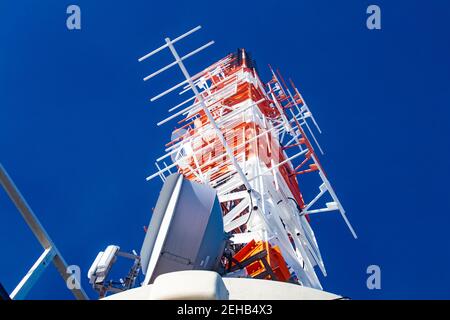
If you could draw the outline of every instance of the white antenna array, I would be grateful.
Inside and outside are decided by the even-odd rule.
[[[185,112],[192,109],[195,106],[200,106],[207,116],[215,133],[221,142],[226,151],[227,155],[231,161],[235,169],[242,180],[247,190],[251,190],[251,187],[246,177],[233,154],[233,152],[229,146],[210,111],[206,105],[203,97],[198,91],[194,83],[202,74],[195,75],[194,77],[191,77],[184,64],[183,61],[213,44],[215,41],[211,41],[188,54],[180,58],[173,44],[193,33],[201,29],[200,25],[173,40],[169,38],[165,38],[166,44],[158,48],[138,59],[139,63],[164,49],[169,48],[175,60],[175,61],[164,67],[144,78],[145,81],[168,69],[177,64],[181,70],[186,80],[183,81],[156,96],[151,99],[152,102],[181,87],[187,84],[194,94],[195,95],[181,104],[194,100],[195,97],[199,102],[196,104],[191,106],[187,109],[182,110]],[[162,171],[167,171],[170,166]],[[146,179],[149,180],[153,177],[151,176]]]

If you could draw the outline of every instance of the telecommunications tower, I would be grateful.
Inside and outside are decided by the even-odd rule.
[[[158,123],[158,127],[170,121],[177,121],[178,128],[174,130],[171,141],[166,144],[165,154],[158,158],[156,164],[158,171],[146,179],[150,180],[158,176],[164,181],[172,171],[177,171],[189,180],[209,185],[216,190],[222,211],[225,231],[231,233],[232,259],[230,263],[234,266],[257,255],[265,257],[264,263],[254,263],[247,268],[248,276],[297,282],[305,286],[321,289],[321,285],[314,269],[315,265],[326,275],[325,267],[310,221],[311,215],[331,211],[338,211],[356,239],[356,235],[346,216],[345,211],[324,171],[317,154],[323,153],[313,131],[322,132],[301,93],[290,79],[288,85],[278,71],[274,72],[270,66],[271,78],[266,84],[259,77],[254,60],[246,50],[239,49],[194,75],[189,74],[183,63],[185,59],[212,44],[211,42],[180,58],[173,44],[201,27],[197,27],[175,40],[166,39],[166,45],[139,59],[143,60],[168,46],[175,59],[173,63],[146,77],[147,80],[175,65],[179,66],[186,79],[150,100],[154,101],[179,88],[179,94],[191,96],[168,110],[173,114]],[[307,175],[316,175],[318,183],[311,191],[311,184],[303,185],[303,180],[310,182]],[[311,195],[316,189],[315,196],[306,199],[305,194]],[[323,201],[328,196],[329,201]]]
[[[199,72],[190,74],[184,64],[185,60],[212,45],[212,41],[181,57],[174,46],[181,40],[199,30],[199,26],[174,39],[166,38],[165,44],[140,58],[143,61],[163,51],[169,50],[175,61],[144,77],[146,81],[177,65],[183,76],[182,81],[152,98],[152,102],[167,95],[187,97],[167,110],[172,114],[157,123],[158,127],[169,122],[176,127],[165,145],[165,151],[155,162],[157,170],[147,180],[159,177],[164,183],[149,224],[140,254],[128,256],[135,261],[127,279],[118,287],[105,280],[118,251],[119,246],[111,246],[99,254],[89,273],[89,278],[103,297],[107,291],[125,291],[133,286],[140,269],[145,276],[140,290],[113,295],[114,299],[184,299],[188,298],[223,299],[273,299],[340,298],[334,294],[324,293],[315,269],[326,275],[324,263],[310,221],[318,213],[338,211],[356,239],[355,233],[335,192],[319,160],[318,153],[323,154],[315,135],[320,129],[301,93],[291,80],[287,84],[280,73],[269,66],[271,77],[266,83],[261,80],[255,62],[245,49],[239,49]]]

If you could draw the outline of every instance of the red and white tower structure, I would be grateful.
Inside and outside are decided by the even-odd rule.
[[[266,83],[260,79],[254,61],[244,49],[240,49],[194,75],[189,74],[183,61],[212,44],[211,42],[180,58],[173,44],[201,28],[198,27],[175,39],[166,38],[166,44],[141,58],[142,61],[164,49],[169,49],[175,58],[173,62],[143,79],[147,80],[176,65],[181,69],[185,80],[151,99],[153,101],[176,91],[182,96],[191,95],[169,109],[171,116],[159,122],[158,126],[170,122],[176,122],[177,127],[165,147],[165,153],[156,160],[157,171],[146,179],[150,180],[158,176],[164,181],[166,176],[175,171],[182,173],[187,179],[210,185],[216,190],[222,211],[225,231],[232,234],[229,256],[225,260],[229,273],[242,272],[251,277],[287,281],[318,289],[322,288],[315,271],[316,267],[326,276],[326,271],[316,238],[310,224],[315,214],[330,211],[339,211],[355,239],[355,233],[346,216],[344,209],[326,175],[317,155],[323,153],[313,132],[321,132],[319,127],[303,97],[291,80],[287,84],[278,71],[274,72],[270,67],[271,77]]]

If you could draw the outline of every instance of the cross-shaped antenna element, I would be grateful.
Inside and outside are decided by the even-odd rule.
[[[140,62],[150,57],[164,49],[169,48],[175,60],[175,61],[164,67],[144,78],[144,81],[149,79],[177,64],[181,70],[186,80],[183,81],[151,99],[151,101],[154,101],[182,86],[188,84],[206,115],[212,127],[223,146],[226,152],[247,190],[251,190],[251,186],[246,176],[239,165],[221,130],[219,128],[211,113],[205,103],[203,96],[198,91],[194,83],[195,78],[191,77],[184,64],[183,61],[213,44],[215,44],[213,40],[188,54],[180,58],[173,44],[180,40],[201,29],[201,25],[197,27],[176,38],[172,41],[168,36],[165,40],[166,44],[158,48],[138,59],[139,63]]]

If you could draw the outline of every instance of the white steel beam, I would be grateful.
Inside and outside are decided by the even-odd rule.
[[[52,261],[62,278],[67,281],[71,275],[67,273],[68,266],[64,259],[58,250],[34,213],[2,165],[0,163],[0,182],[3,187],[33,233],[40,243],[42,247],[46,250],[50,248],[51,250],[41,256],[42,260],[49,257],[48,255],[52,255]],[[75,297],[80,300],[85,300],[89,299],[82,287],[80,283],[76,283],[71,290]],[[35,281],[34,276],[39,273],[33,273],[30,281]],[[37,265],[36,269],[40,270]],[[74,281],[79,282],[75,278]]]
[[[56,251],[51,247],[47,247],[44,251],[27,273],[22,279],[10,295],[11,299],[16,300],[21,300],[25,299],[27,295],[33,286],[37,281],[46,268],[51,262],[56,255]]]

